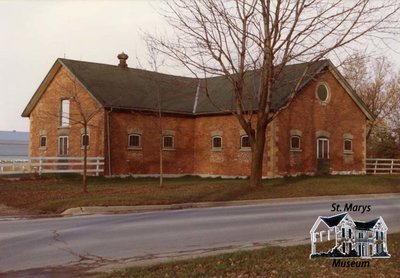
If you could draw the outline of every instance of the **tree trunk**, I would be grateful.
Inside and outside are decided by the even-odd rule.
[[[84,146],[84,150],[83,165],[83,192],[85,193],[89,192],[87,190],[87,149],[88,145],[86,141],[84,140],[89,140],[86,138],[87,134],[87,126],[85,126],[84,129],[84,136],[82,140],[82,142]]]
[[[251,166],[250,187],[253,187],[251,188],[261,187],[262,183],[262,179],[263,161],[264,156],[265,142],[266,126],[257,126],[257,131],[255,135],[255,142],[251,144],[252,146],[252,155]]]

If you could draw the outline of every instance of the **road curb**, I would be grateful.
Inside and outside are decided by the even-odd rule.
[[[390,197],[400,197],[400,193],[386,193],[382,194],[372,194],[350,195],[341,195],[321,196],[305,197],[283,198],[248,200],[225,201],[205,202],[182,203],[178,204],[160,205],[150,205],[128,206],[94,206],[70,208],[61,213],[61,216],[76,216],[85,215],[106,214],[129,213],[144,212],[166,210],[174,210],[194,208],[225,207],[232,206],[266,204],[289,203],[306,202],[325,201],[329,200],[336,201],[339,199],[343,200],[350,199],[370,199]]]

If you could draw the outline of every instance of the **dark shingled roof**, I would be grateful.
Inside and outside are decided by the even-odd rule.
[[[161,93],[163,111],[170,112],[193,114],[221,113],[221,109],[230,111],[235,108],[235,100],[232,85],[224,76],[207,78],[208,97],[204,88],[206,82],[202,78],[196,107],[194,107],[198,83],[196,79],[165,74],[130,68],[121,68],[117,66],[64,59],[58,59],[75,76],[104,107],[151,110],[157,110],[157,90]],[[282,71],[274,88],[272,101],[275,107],[283,105],[294,88],[297,80],[301,77],[308,64],[303,62],[302,64],[288,65]],[[311,65],[307,75],[302,82],[302,86],[309,82],[312,77],[328,65],[328,60],[322,60]],[[254,92],[254,88],[258,88],[259,83],[256,72],[249,72],[246,80],[248,91]],[[246,110],[257,109],[255,98],[249,95],[244,101]]]
[[[192,111],[197,86],[197,82],[194,79],[163,74],[149,71],[96,63],[78,61],[63,59],[59,59],[77,78],[101,104],[105,107],[125,108],[132,109],[156,110],[158,106],[158,90],[160,90],[162,97],[162,104],[166,112],[191,113]]]
[[[371,230],[375,225],[379,219],[380,218],[376,218],[376,219],[366,222],[354,221],[355,225],[356,225],[356,229],[361,230]]]
[[[220,114],[236,110],[234,91],[232,85],[225,76],[212,77],[207,79],[199,79],[170,75],[143,70],[96,63],[64,59],[59,58],[55,63],[43,81],[22,113],[22,117],[28,117],[48,85],[54,77],[59,67],[63,66],[76,77],[76,78],[103,107],[152,111],[158,111],[158,92],[160,92],[162,111],[165,112],[191,115]],[[308,67],[308,71],[298,88],[298,92],[319,73],[327,69],[332,69],[335,75],[340,79],[355,102],[370,120],[374,118],[365,105],[340,74],[329,60],[322,60],[311,64],[303,63],[285,66],[277,78],[272,95],[272,108],[276,109],[286,104],[296,86],[299,79]],[[257,97],[253,95],[259,85],[259,76],[257,71],[249,71],[245,78],[243,105],[244,110],[257,110]]]
[[[321,217],[321,218],[328,226],[329,227],[337,226],[347,214],[348,213],[344,213],[336,215],[329,217]]]

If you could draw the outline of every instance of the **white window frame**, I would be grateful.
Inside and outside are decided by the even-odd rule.
[[[129,134],[128,135],[128,149],[141,149],[142,145],[140,144],[142,144],[141,139],[141,134],[133,133]],[[139,142],[137,146],[135,145],[130,145],[130,138],[134,136],[137,136],[139,141]]]
[[[331,95],[330,93],[330,89],[327,83],[323,82],[321,82],[317,84],[315,93],[317,100],[323,105],[327,105],[325,104],[329,103]],[[318,93],[318,90],[320,86],[324,86],[326,88],[327,92],[327,96],[325,100],[321,100]]]
[[[317,159],[325,159],[329,159],[330,154],[329,149],[330,149],[329,144],[330,146],[329,142],[329,138],[323,137],[318,137],[316,141],[317,147]],[[327,152],[327,157],[323,158],[322,157],[320,158],[320,154],[321,150],[319,148],[319,141],[324,141],[322,142],[326,141],[327,143],[327,147],[326,154]],[[324,144],[321,145],[324,146]]]
[[[59,136],[58,139],[58,155],[61,156],[66,156],[68,155],[69,145],[69,140],[68,136]],[[63,146],[63,152],[61,152],[61,143],[63,143],[62,145],[64,146],[64,142],[60,142],[62,141],[62,139],[66,140],[66,147],[65,151]]]
[[[162,146],[163,150],[174,150],[175,148],[175,136],[171,135],[163,135],[162,138]],[[166,138],[168,137],[172,138],[172,146],[165,146],[165,138]]]
[[[218,151],[222,150],[223,142],[222,136],[216,135],[217,136],[212,136],[211,141],[212,146],[212,150],[214,150]],[[218,146],[220,147],[214,145],[214,139],[220,139],[221,145],[222,146]]]
[[[70,121],[70,100],[68,99],[62,99],[60,103],[60,126],[63,127],[69,127]]]

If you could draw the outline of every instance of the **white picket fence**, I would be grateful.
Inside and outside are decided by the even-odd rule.
[[[83,157],[31,157],[27,159],[22,159],[10,160],[4,159],[0,160],[0,175],[8,175],[17,174],[34,173],[38,174],[49,173],[83,173]],[[104,157],[87,157],[87,173],[98,176],[104,172]]]
[[[374,158],[370,158],[366,159],[366,170],[367,174],[400,174],[400,159],[394,159]]]

